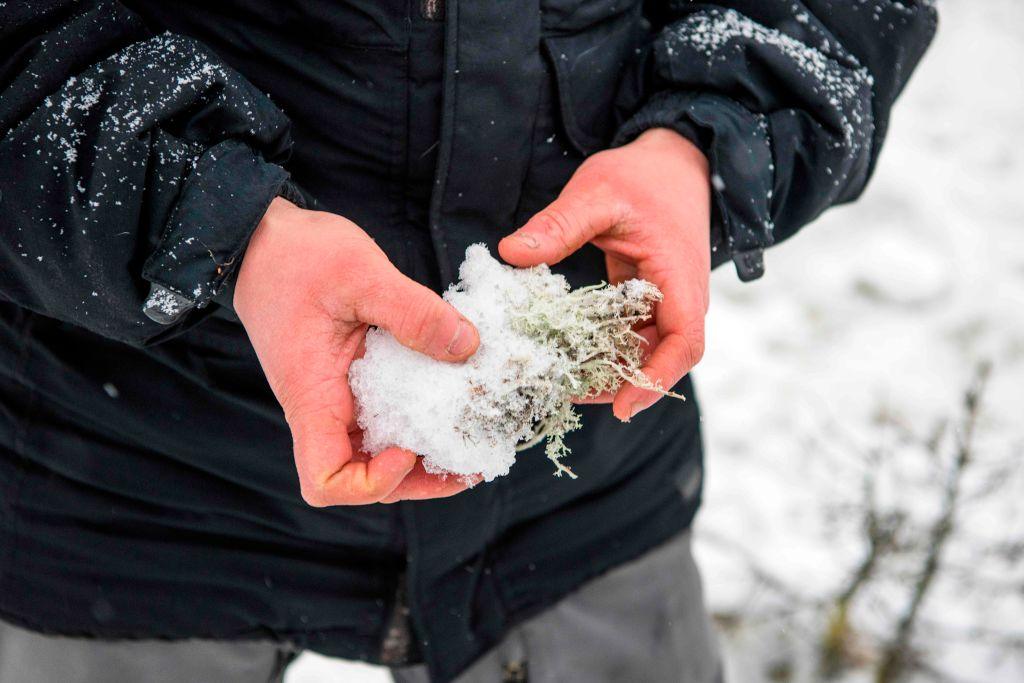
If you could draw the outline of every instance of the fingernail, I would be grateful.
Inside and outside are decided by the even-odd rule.
[[[527,247],[531,249],[535,249],[539,247],[539,242],[535,236],[525,233],[521,234],[515,235],[515,238]]]
[[[468,324],[464,319],[460,319],[456,330],[451,340],[446,348],[446,352],[450,355],[457,357],[461,357],[469,350],[471,342],[470,336],[468,333]]]
[[[641,402],[633,402],[630,407],[629,419],[631,419],[646,408],[645,404]]]

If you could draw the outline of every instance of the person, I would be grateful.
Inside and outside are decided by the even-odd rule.
[[[700,3],[617,0],[224,1],[11,0],[0,4],[0,625],[0,681],[268,681],[303,650],[389,665],[399,681],[713,681],[722,675],[688,542],[703,478],[699,417],[688,372],[701,357],[710,268],[731,260],[744,281],[762,275],[764,249],[789,237],[827,208],[860,196],[878,160],[892,106],[934,34],[937,13],[929,0],[724,0]],[[584,428],[568,437],[576,479],[555,478],[543,453],[523,452],[508,477],[474,486],[428,473],[408,450],[362,453],[346,373],[368,326],[381,326],[411,348],[446,362],[463,362],[478,348],[478,333],[436,293],[454,281],[466,246],[482,242],[515,267],[551,263],[575,286],[642,276],[666,294],[650,327],[646,375],[690,398],[680,403],[628,385],[601,404],[582,406]]]

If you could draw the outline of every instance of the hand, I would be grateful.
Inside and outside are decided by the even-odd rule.
[[[293,437],[295,460],[303,498],[312,506],[349,505],[451,496],[467,487],[463,479],[428,474],[415,454],[394,447],[374,456],[361,452],[361,434],[355,422],[353,397],[347,382],[349,366],[361,350],[368,324],[387,329],[404,345],[443,361],[462,361],[474,353],[480,341],[475,327],[435,293],[401,274],[369,236],[353,223],[333,214],[303,210],[279,197],[272,204],[252,237],[238,275],[234,304],[271,386],[282,407]]]
[[[556,200],[499,244],[499,253],[510,264],[521,267],[557,263],[589,242],[604,251],[609,282],[616,283],[632,278],[643,278],[658,285],[665,297],[657,306],[652,324],[638,331],[650,342],[643,371],[656,385],[669,390],[702,358],[704,347],[704,319],[707,311],[710,267],[710,183],[708,162],[699,149],[683,137],[667,129],[651,129],[626,146],[594,154],[580,166]],[[598,402],[613,402],[614,415],[624,421],[656,402],[661,394],[626,384],[613,396],[599,397]]]

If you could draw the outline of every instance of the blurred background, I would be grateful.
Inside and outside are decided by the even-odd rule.
[[[823,681],[1024,682],[1024,33],[1024,3],[1019,0],[942,0],[940,34],[897,108],[876,176],[860,203],[837,209],[767,256],[767,276],[743,285],[727,267],[714,274],[706,356],[695,373],[704,419],[708,467],[704,508],[696,520],[697,554],[726,658],[727,680],[741,683]],[[391,679],[380,669],[304,655],[288,675],[287,683],[382,683]]]

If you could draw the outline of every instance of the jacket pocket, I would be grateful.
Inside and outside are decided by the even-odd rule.
[[[586,156],[607,147],[620,121],[616,111],[620,108],[620,86],[631,62],[638,61],[649,36],[649,24],[640,14],[638,9],[597,24],[582,32],[565,35],[551,35],[543,38],[544,50],[554,73],[561,121],[567,138],[575,149]]]

